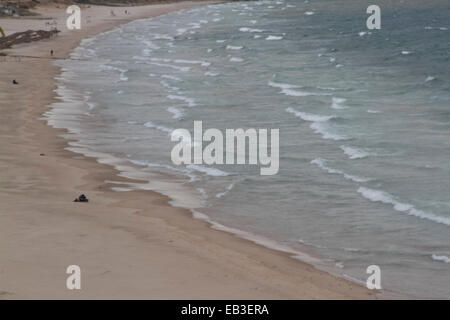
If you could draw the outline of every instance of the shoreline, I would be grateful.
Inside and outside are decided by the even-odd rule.
[[[37,121],[55,100],[55,78],[59,73],[59,68],[46,59],[23,58],[20,63],[15,62],[5,67],[16,73],[31,74],[30,79],[45,81],[38,84],[19,79],[19,86],[30,84],[34,90],[24,97],[16,97],[16,89],[4,94],[10,103],[2,107],[2,113],[11,111],[17,101],[24,102],[17,112],[21,118],[12,129],[17,135],[8,134],[1,130],[1,143],[11,155],[11,159],[1,159],[0,165],[9,169],[10,160],[21,159],[15,168],[6,174],[8,179],[2,179],[0,196],[2,217],[8,222],[1,226],[2,243],[12,243],[8,235],[20,241],[6,247],[6,262],[0,265],[1,271],[8,279],[0,288],[0,298],[159,298],[192,298],[313,299],[375,298],[375,293],[347,280],[333,276],[306,263],[292,259],[289,254],[267,248],[224,231],[215,230],[208,222],[193,218],[189,210],[170,206],[168,197],[152,191],[113,192],[105,181],[131,181],[117,175],[117,169],[98,163],[95,159],[81,156],[65,149],[70,141],[60,137],[66,130],[52,128],[43,121]],[[82,39],[107,31],[124,23],[198,5],[205,5],[206,2],[183,2],[140,7],[149,11],[158,8],[158,13],[142,13],[129,19],[103,22],[71,38],[66,31],[51,40],[17,46],[7,52],[25,56],[37,51],[43,57],[50,47],[55,48],[56,55],[67,57]],[[32,248],[36,243],[43,244],[43,248],[61,253],[70,252],[71,258],[79,257],[81,269],[87,264],[87,283],[95,283],[94,289],[77,292],[68,291],[65,287],[65,267],[69,265],[67,257],[46,256],[43,268],[35,263],[43,260],[41,248]],[[12,259],[25,249],[31,251],[29,271],[21,259]],[[85,192],[92,201],[88,204],[72,204],[72,199]],[[152,266],[164,274],[166,279],[157,279],[154,275],[145,280],[141,277],[153,271]],[[123,261],[116,261],[122,254],[129,255],[125,239],[130,241],[133,254]],[[47,236],[55,227],[46,220],[62,222],[64,227],[57,225],[57,235]],[[21,237],[17,230],[25,229],[31,231],[31,239]],[[97,11],[102,9],[104,16],[108,15],[110,7],[90,6]],[[31,278],[38,287],[26,288]],[[4,86],[10,86],[8,81],[2,81],[2,92],[6,92]],[[32,197],[30,204],[22,199],[27,191],[26,198]],[[70,230],[68,238],[63,241],[65,230]],[[3,212],[20,212],[19,217]],[[163,262],[153,262],[155,254]],[[14,174],[21,177],[18,182],[13,179]],[[131,10],[139,7],[134,7],[116,7]],[[24,270],[30,273],[23,280]],[[0,76],[5,80],[7,71]],[[107,243],[102,236],[113,241]],[[147,252],[153,252],[147,256],[141,254]],[[38,275],[31,270],[39,269]],[[2,126],[9,127],[3,120]],[[33,215],[37,210],[39,218]],[[61,218],[61,212],[68,215]],[[16,19],[20,21],[34,19]]]

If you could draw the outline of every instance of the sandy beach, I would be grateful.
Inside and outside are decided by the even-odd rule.
[[[82,17],[90,17],[90,23],[82,25],[82,30],[69,31],[65,27],[65,7],[42,6],[37,9],[41,16],[16,19],[0,18],[0,25],[7,34],[28,30],[46,29],[44,18],[57,19],[60,33],[54,38],[17,46],[5,51],[9,54],[0,65],[0,214],[0,298],[5,299],[306,299],[374,299],[375,293],[357,284],[316,269],[310,265],[291,258],[288,254],[268,249],[225,232],[214,230],[206,223],[192,218],[190,211],[169,206],[169,198],[154,192],[138,191],[120,193],[112,191],[104,180],[121,180],[116,171],[89,158],[64,150],[68,142],[59,136],[65,132],[50,127],[40,118],[54,100],[55,78],[59,72],[50,55],[50,49],[54,50],[54,58],[66,58],[70,52],[83,38],[105,31],[131,20],[156,16],[176,10],[202,5],[209,2],[182,2],[173,4],[114,8],[115,16],[111,16],[111,7],[92,6],[82,8]],[[68,290],[66,286],[66,267],[73,264],[80,265],[82,274],[82,290]],[[90,199],[90,203],[73,203],[73,199],[84,192]],[[11,84],[13,79],[19,81],[18,85]],[[18,59],[13,56],[29,56]]]

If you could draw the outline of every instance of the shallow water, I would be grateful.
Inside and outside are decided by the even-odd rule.
[[[134,22],[82,42],[72,54],[73,59],[59,63],[63,68],[58,93],[63,99],[48,114],[50,124],[71,129],[81,147],[118,156],[114,163],[130,162],[138,167],[142,178],[153,180],[147,187],[178,197],[180,205],[188,206],[222,224],[269,238],[289,247],[306,250],[340,273],[365,280],[367,266],[377,264],[382,270],[382,287],[420,297],[450,298],[450,249],[449,245],[450,211],[448,192],[450,185],[450,32],[449,28],[450,6],[444,1],[411,1],[395,4],[381,0],[382,29],[370,31],[365,26],[367,2],[317,0],[308,2],[291,0],[234,3],[203,7]],[[193,120],[203,120],[203,128],[280,128],[280,172],[273,176],[260,176],[258,166],[227,165],[219,166],[174,166],[170,159],[171,148],[170,133],[176,128],[193,129]],[[117,185],[117,191],[127,191],[137,186]]]

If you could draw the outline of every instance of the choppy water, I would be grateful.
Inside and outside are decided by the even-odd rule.
[[[385,288],[421,297],[450,298],[450,193],[450,4],[446,1],[381,2],[382,29],[371,31],[365,27],[367,1],[285,1],[234,3],[204,7],[133,22],[83,42],[71,56],[75,59],[62,62],[63,71],[58,90],[61,100],[48,115],[50,124],[71,129],[78,142],[72,145],[115,156],[103,161],[115,164],[129,175],[151,180],[142,187],[161,191],[178,199],[178,204],[190,207],[224,225],[256,234],[321,258],[322,263],[351,278],[366,279],[367,265],[378,264],[382,272],[382,284]],[[260,176],[256,166],[174,166],[170,159],[170,132],[176,128],[193,129],[193,120],[202,120],[204,128],[280,128],[280,172],[274,176]],[[128,191],[137,186],[117,184],[115,191]],[[137,165],[138,171],[132,171],[130,163]]]

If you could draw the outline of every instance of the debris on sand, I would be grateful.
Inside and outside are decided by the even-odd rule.
[[[26,43],[36,41],[49,38],[61,31],[57,30],[52,30],[48,31],[42,30],[28,30],[23,32],[18,32],[5,37],[0,38],[0,49],[5,49],[9,48],[14,45],[22,43]]]
[[[84,194],[82,194],[77,198],[72,202],[87,202],[89,201]]]

